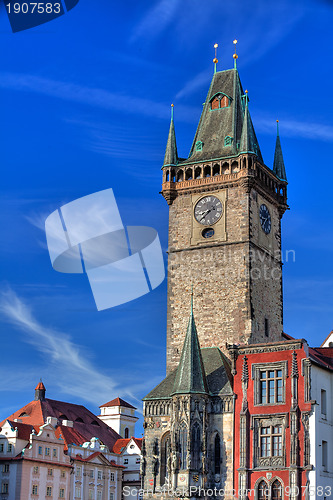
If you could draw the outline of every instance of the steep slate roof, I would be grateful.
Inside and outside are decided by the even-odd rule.
[[[120,437],[120,435],[83,406],[49,399],[42,400],[32,401],[12,414],[7,419],[12,421],[19,418],[23,423],[32,425],[36,428],[45,424],[47,416],[56,417],[59,423],[63,420],[68,420],[73,421],[73,428],[66,427],[72,430],[67,432],[77,431],[84,438],[84,442],[89,441],[93,437],[98,437],[111,451],[115,443]],[[0,423],[1,428],[5,420]]]
[[[232,379],[229,361],[228,360],[218,347],[201,348],[201,354],[206,377],[208,394],[212,395],[233,395],[232,384]],[[145,401],[163,399],[168,399],[172,396],[177,369],[171,373],[143,399]]]
[[[280,180],[287,181],[287,179],[282,150],[279,133],[278,121],[277,123],[277,134],[275,152],[274,156],[273,171],[274,173]]]
[[[174,125],[173,114],[172,114],[167,143],[164,160],[163,166],[173,165],[177,165],[178,161],[178,157],[176,141],[175,130]]]
[[[245,111],[244,92],[242,87],[237,69],[232,69],[223,71],[216,72],[213,77],[207,96],[197,129],[188,159],[178,163],[183,163],[208,160],[233,156],[239,154]],[[210,109],[210,102],[218,92],[224,94],[229,98],[230,106],[214,110]],[[248,111],[249,133],[251,136],[251,140],[256,142],[259,158],[261,161],[261,155],[259,147],[254,131],[251,119]],[[201,151],[196,151],[196,145],[197,141],[201,141],[203,145]],[[225,138],[228,136],[232,138],[231,144],[225,144]]]
[[[100,406],[100,408],[104,407],[108,407],[119,406],[135,409],[137,409],[136,408],[122,399],[118,397]]]
[[[176,373],[173,389],[173,394],[200,393],[206,393],[208,392],[205,372],[202,359],[200,347],[193,312],[193,297],[192,295],[191,307],[191,311],[184,343],[178,367]]]

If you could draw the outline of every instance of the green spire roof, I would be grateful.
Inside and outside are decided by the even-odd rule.
[[[208,393],[206,377],[203,363],[201,353],[193,312],[193,296],[192,294],[191,305],[191,311],[186,335],[180,360],[177,370],[172,393],[175,394],[202,393]]]
[[[245,98],[245,108],[243,124],[239,152],[245,153],[251,152],[256,154],[261,162],[263,161],[257,138],[255,133],[248,106],[248,98],[246,93]]]
[[[169,132],[166,149],[163,166],[173,165],[177,165],[178,161],[178,156],[177,149],[175,132],[173,116],[173,105],[172,107],[171,121],[170,125]]]
[[[194,139],[188,159],[180,161],[184,163],[196,161],[208,161],[214,159],[231,157],[239,154],[244,121],[246,116],[245,111],[244,93],[237,69],[232,69],[216,72],[213,77],[211,83]],[[258,153],[260,160],[262,160],[260,151],[253,127],[251,119],[249,119],[252,136],[258,147]],[[217,101],[221,101],[219,105]]]
[[[287,181],[287,179],[285,167],[284,162],[281,145],[279,134],[279,129],[278,120],[277,122],[277,134],[275,151],[273,167],[273,171],[276,176],[281,180],[283,181]]]

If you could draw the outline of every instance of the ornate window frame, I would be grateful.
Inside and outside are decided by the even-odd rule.
[[[258,415],[252,415],[251,420],[251,428],[253,432],[253,467],[257,469],[266,469],[280,467],[285,467],[286,459],[286,428],[289,426],[287,413],[278,413],[280,414]],[[282,426],[282,455],[280,456],[260,457],[260,429],[263,427],[274,426],[278,425]]]
[[[252,379],[254,382],[254,406],[279,406],[285,404],[286,400],[286,380],[288,376],[288,363],[287,359],[282,361],[273,362],[267,363],[256,363],[252,364]],[[260,398],[260,371],[268,371],[270,370],[282,370],[282,401],[275,403],[261,403]]]

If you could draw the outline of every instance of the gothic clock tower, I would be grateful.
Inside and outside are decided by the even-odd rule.
[[[280,340],[283,326],[281,239],[281,219],[287,207],[287,182],[279,136],[277,138],[273,169],[265,165],[261,153],[250,115],[247,91],[243,91],[236,65],[234,69],[215,72],[204,105],[189,156],[185,159],[178,157],[173,117],[171,121],[163,168],[162,193],[169,206],[168,314],[167,319],[167,370],[168,374],[177,367],[185,335],[190,288],[193,283],[196,308],[196,322],[201,347],[219,346],[224,352],[226,343],[254,343]]]

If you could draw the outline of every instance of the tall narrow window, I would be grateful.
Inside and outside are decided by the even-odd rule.
[[[272,486],[272,494],[271,499],[274,500],[282,500],[282,486],[280,482],[281,481],[275,480]]]
[[[265,481],[261,481],[258,486],[258,500],[267,500],[268,498],[268,489],[267,485]]]
[[[328,461],[328,456],[327,441],[322,441],[322,466],[324,471],[327,471]]]
[[[170,433],[168,432],[162,437],[161,446],[161,462],[160,483],[162,487],[165,483],[166,479],[168,476],[168,456],[169,458],[171,452],[170,449]]]
[[[180,468],[181,470],[185,470],[187,466],[187,429],[186,425],[183,421],[180,427],[179,437],[180,455]]]
[[[321,389],[321,415],[323,419],[326,419],[327,417],[327,403],[326,390]]]
[[[215,438],[214,447],[214,470],[215,474],[220,474],[221,468],[221,445],[220,438],[219,434],[216,434]]]
[[[269,322],[268,318],[265,318],[265,336],[268,337],[269,337]]]
[[[197,424],[195,424],[192,429],[192,462],[191,467],[197,471],[200,467],[200,453],[201,437],[200,426]]]

